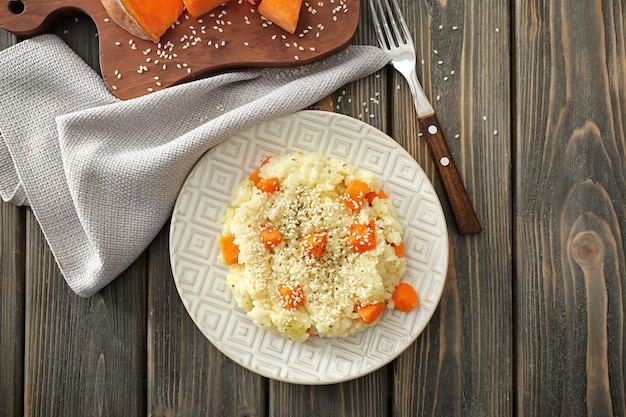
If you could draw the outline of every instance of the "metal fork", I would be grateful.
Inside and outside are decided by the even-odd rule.
[[[434,110],[419,82],[416,72],[416,53],[411,35],[399,6],[397,0],[369,0],[371,12],[380,46],[389,56],[394,67],[406,80],[412,94],[421,132],[425,139],[451,209],[457,229],[462,234],[478,233],[482,230],[480,224],[452,157]]]

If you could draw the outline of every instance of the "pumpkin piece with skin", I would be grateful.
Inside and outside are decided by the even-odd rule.
[[[158,2],[153,2],[142,0],[100,0],[111,19],[117,24],[130,33],[144,40],[150,40],[156,43],[160,41],[161,36],[176,22],[183,12],[184,8],[183,0],[161,0]]]

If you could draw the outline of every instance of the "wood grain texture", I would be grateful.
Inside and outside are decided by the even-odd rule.
[[[339,384],[320,386],[312,386],[294,385],[281,382],[271,381],[270,388],[270,417],[293,416],[311,417],[324,416],[330,417],[337,416],[353,417],[368,416],[384,417],[389,416],[387,381],[388,375],[387,369],[381,369],[356,380]]]
[[[517,401],[519,415],[622,415],[626,413],[624,380],[626,376],[624,321],[626,259],[625,252],[626,205],[624,120],[626,105],[623,74],[626,70],[625,13],[622,2],[584,0],[573,5],[566,1],[520,2],[516,7],[517,91],[518,117],[516,123],[518,163],[516,170],[516,220],[518,272],[515,289],[518,312],[516,321],[518,353],[516,360],[518,392]]]
[[[142,287],[142,259],[132,266],[113,283],[89,299],[80,298],[71,291],[61,275],[33,215],[29,214],[27,220],[26,311],[26,329],[24,383],[24,414],[29,415],[137,415],[144,414],[143,382],[145,373],[144,345]]]
[[[21,36],[31,36],[54,29],[62,17],[83,14],[92,19],[97,29],[99,44],[99,66],[107,87],[117,98],[128,99],[145,95],[167,87],[229,69],[251,67],[292,67],[313,62],[340,50],[349,44],[356,30],[360,11],[360,0],[346,0],[340,4],[318,2],[302,8],[296,33],[290,34],[260,16],[255,6],[244,0],[233,1],[197,19],[192,17],[185,12],[157,43],[135,37],[112,21],[99,0],[13,0],[0,9],[0,27]]]
[[[0,351],[3,355],[0,364],[0,415],[8,417],[16,417],[22,415],[23,382],[24,328],[25,309],[24,300],[25,285],[24,281],[25,251],[25,209],[4,204],[0,205],[0,221],[2,226],[0,230],[0,293]]]
[[[172,276],[169,258],[169,227],[165,226],[148,249],[149,265],[149,291],[147,325],[148,330],[148,410],[150,415],[167,417],[208,416],[267,417],[267,380],[237,365],[217,350],[200,331],[193,322],[181,301]]]
[[[451,2],[447,0],[400,0],[418,48],[418,75],[433,104],[467,190],[483,226],[481,235],[460,237],[450,226],[450,264],[442,301],[430,323],[416,342],[388,367],[352,382],[320,387],[285,384],[263,379],[232,363],[207,342],[187,316],[169,272],[166,231],[162,232],[141,260],[95,299],[83,300],[71,295],[57,270],[30,210],[1,206],[1,240],[3,272],[0,293],[2,320],[0,377],[13,380],[0,384],[0,409],[10,415],[74,415],[79,408],[86,414],[128,414],[129,409],[142,415],[279,416],[391,416],[626,415],[625,312],[626,143],[624,122],[626,118],[626,11],[621,1],[585,0],[577,2],[557,0]],[[413,111],[410,93],[403,79],[389,67],[369,77],[345,86],[317,106],[361,119],[389,133],[416,158],[443,197],[442,190]],[[98,27],[85,16],[64,19],[53,29],[91,65],[98,69]],[[354,43],[376,44],[369,16],[363,13]],[[14,43],[16,39],[1,32],[0,48]],[[452,214],[442,197],[446,218]],[[6,352],[15,359],[13,363],[4,361]]]
[[[418,58],[418,76],[434,107],[460,174],[483,227],[483,233],[461,237],[450,224],[450,262],[445,290],[438,310],[422,336],[395,362],[394,383],[398,390],[394,395],[394,415],[512,415],[513,354],[511,321],[513,312],[510,278],[512,273],[511,244],[511,180],[511,107],[508,94],[511,73],[509,59],[511,51],[508,38],[510,9],[509,2],[495,0],[469,3],[440,1],[402,2],[408,26],[416,28],[414,35]],[[453,217],[446,203],[426,145],[422,139],[409,90],[401,76],[394,73],[390,83],[391,133],[418,161],[434,181],[448,219]]]
[[[24,302],[25,286],[25,247],[26,243],[25,230],[25,215],[26,209],[0,203],[0,343],[0,351],[3,355],[0,364],[0,415],[11,417],[23,416],[23,400],[24,330],[25,306]],[[0,50],[7,48],[17,42],[16,37],[6,32],[0,32]]]

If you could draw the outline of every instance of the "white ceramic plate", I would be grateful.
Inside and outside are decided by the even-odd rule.
[[[307,384],[328,384],[341,382],[365,375],[389,363],[407,348],[422,332],[438,305],[445,283],[448,261],[448,238],[446,224],[440,202],[431,183],[415,160],[391,138],[367,124],[346,116],[320,111],[303,111],[261,124],[238,134],[208,151],[192,170],[181,191],[173,212],[170,236],[170,254],[174,280],[184,305],[195,323],[216,348],[240,365],[265,377],[292,383]],[[221,234],[221,219],[230,202],[231,194],[239,182],[259,166],[266,156],[293,151],[320,151],[376,173],[383,181],[384,188],[394,205],[404,230],[405,251],[407,270],[403,280],[413,284],[420,296],[420,307],[408,313],[386,310],[378,325],[350,337],[332,339],[313,337],[303,343],[292,342],[257,327],[237,305],[226,282],[227,268],[221,257],[218,241]]]

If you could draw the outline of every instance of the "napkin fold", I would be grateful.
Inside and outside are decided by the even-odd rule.
[[[118,100],[109,92],[102,79],[59,38],[53,35],[42,35],[19,43],[0,53],[0,193],[5,201],[18,205],[30,205],[68,285],[79,296],[88,297],[103,288],[128,267],[146,248],[169,218],[179,191],[188,173],[196,162],[207,150],[239,131],[266,120],[306,108],[350,82],[371,74],[384,66],[389,60],[381,49],[364,46],[352,46],[326,59],[310,65],[293,68],[253,69],[234,71],[187,83],[127,101]]]

